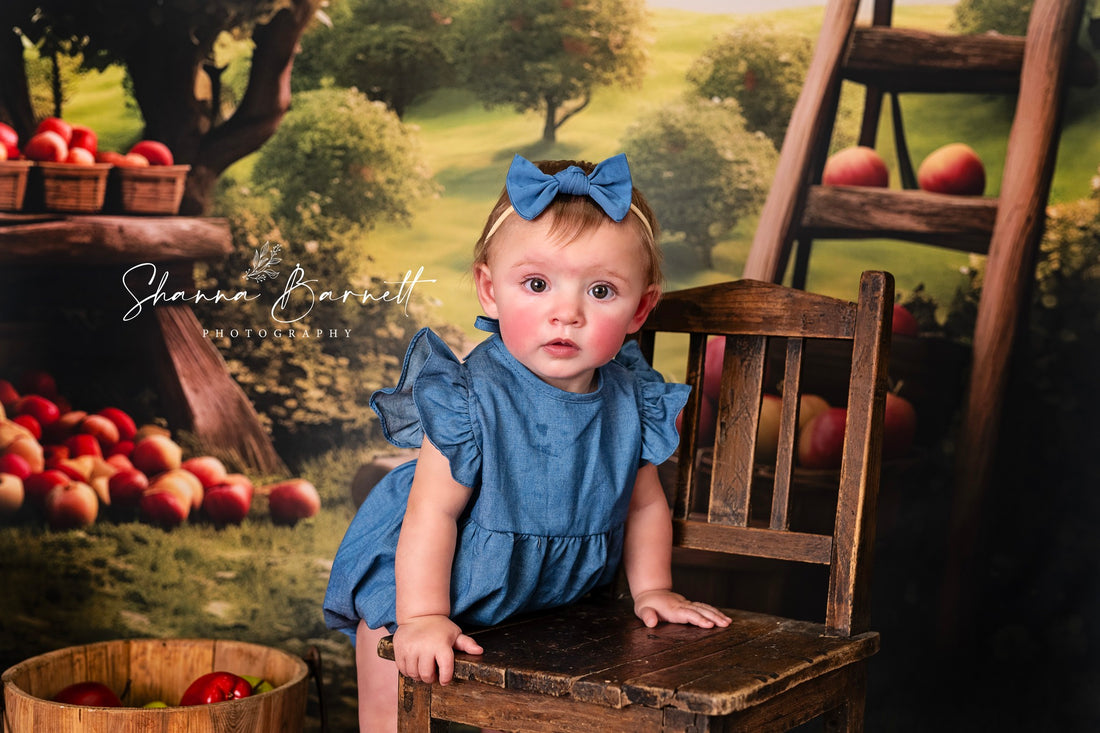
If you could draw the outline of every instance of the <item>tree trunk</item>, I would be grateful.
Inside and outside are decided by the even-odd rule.
[[[30,99],[23,54],[23,44],[20,36],[15,33],[11,23],[0,19],[0,69],[4,69],[0,76],[0,121],[10,125],[16,130],[20,140],[26,140],[35,129],[35,119]],[[4,26],[9,30],[3,31]]]
[[[556,128],[557,130],[556,118],[558,103],[550,98],[545,99],[546,112],[542,137],[542,141],[548,143],[554,143],[556,140]]]

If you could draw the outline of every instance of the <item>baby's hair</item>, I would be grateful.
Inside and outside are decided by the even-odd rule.
[[[553,218],[549,234],[567,242],[571,241],[584,232],[611,221],[603,209],[588,196],[581,195],[559,194],[547,207],[544,213],[550,212]],[[659,232],[656,216],[642,193],[636,187],[632,189],[632,210],[622,222],[634,227],[647,255],[647,284],[663,285],[662,254],[657,244]],[[473,267],[487,263],[490,246],[490,231],[511,204],[507,191],[503,189],[487,220],[475,247]],[[553,160],[535,162],[536,166],[544,173],[553,175],[575,165],[589,175],[596,165],[587,161]],[[513,222],[505,221],[500,228],[509,226]],[[499,237],[499,227],[492,235]],[[516,214],[508,218],[521,219]]]

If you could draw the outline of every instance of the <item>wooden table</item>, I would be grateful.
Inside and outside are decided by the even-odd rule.
[[[186,301],[157,302],[131,312],[137,300],[123,288],[122,273],[145,262],[170,277],[165,293],[194,288],[192,271],[195,261],[225,258],[233,249],[228,221],[216,218],[120,216],[0,213],[0,277],[9,300],[0,300],[0,322],[15,320],[16,311],[37,321],[54,308],[84,308],[104,313],[102,321],[91,321],[98,333],[143,365],[141,373],[149,375],[161,408],[172,429],[188,431],[209,451],[265,473],[280,473],[286,470],[249,400],[230,375],[224,361]],[[98,377],[108,379],[115,375],[103,373]]]

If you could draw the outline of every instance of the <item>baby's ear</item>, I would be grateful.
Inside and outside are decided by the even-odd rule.
[[[485,314],[491,318],[499,318],[499,313],[495,299],[495,294],[493,286],[491,273],[487,264],[481,263],[476,266],[474,270],[474,277],[477,296],[480,304]]]
[[[652,284],[647,288],[639,302],[638,306],[628,328],[627,333],[634,333],[640,329],[652,310],[656,306],[661,294],[661,290],[658,284]]]

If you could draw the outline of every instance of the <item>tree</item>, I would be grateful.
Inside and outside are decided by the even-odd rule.
[[[455,60],[462,70],[463,83],[488,107],[511,104],[519,112],[540,110],[544,115],[543,142],[555,142],[558,128],[589,104],[593,90],[603,85],[635,86],[640,82],[647,62],[645,6],[643,0],[532,0],[517,5],[513,0],[487,0],[468,4],[455,22],[459,45]]]
[[[716,39],[691,66],[686,77],[697,94],[704,99],[735,99],[740,106],[749,130],[761,130],[776,146],[780,148],[792,112],[803,85],[813,50],[813,40],[806,36],[797,34],[780,34],[771,26],[760,22],[742,21],[734,28]]]
[[[954,8],[954,19],[953,26],[959,33],[984,33],[990,31],[995,31],[1005,35],[1025,36],[1030,14],[1035,0],[961,0]]]
[[[417,98],[452,81],[453,73],[448,46],[448,32],[452,25],[450,3],[445,0],[349,0],[330,9],[331,26],[318,25],[307,33],[303,43],[303,50],[296,63],[295,88],[319,88],[329,80],[339,86],[359,88],[371,99],[383,102],[400,117]]]
[[[698,252],[705,267],[713,267],[712,251],[717,240],[744,216],[757,210],[763,202],[773,176],[777,158],[774,146],[763,133],[748,131],[735,101],[719,102],[692,99],[660,108],[628,128],[622,147],[630,162],[635,183],[646,195],[665,231],[682,233],[685,242]]]
[[[70,55],[83,54],[85,66],[102,69],[111,64],[122,64],[128,72],[145,125],[143,135],[168,144],[178,161],[192,165],[180,213],[201,214],[209,205],[217,177],[231,164],[259,148],[276,130],[290,103],[290,78],[294,55],[302,34],[315,15],[323,0],[163,0],[154,4],[141,0],[104,0],[95,3],[64,0],[6,0],[0,4],[0,27],[13,30],[0,32],[0,65],[6,70],[0,77],[0,117],[12,122],[22,137],[33,131],[36,117],[31,107],[23,57],[25,39],[36,45],[43,56],[58,51]],[[199,99],[195,84],[212,60],[215,43],[225,32],[249,38],[253,46],[248,86],[233,114],[221,122],[218,99]]]
[[[275,190],[274,214],[282,227],[305,239],[325,238],[331,230],[345,231],[351,227],[369,227],[378,221],[410,221],[415,204],[435,191],[427,164],[420,158],[416,141],[391,111],[379,102],[370,102],[358,90],[332,88],[301,93],[277,134],[262,148],[252,172],[254,187]]]

